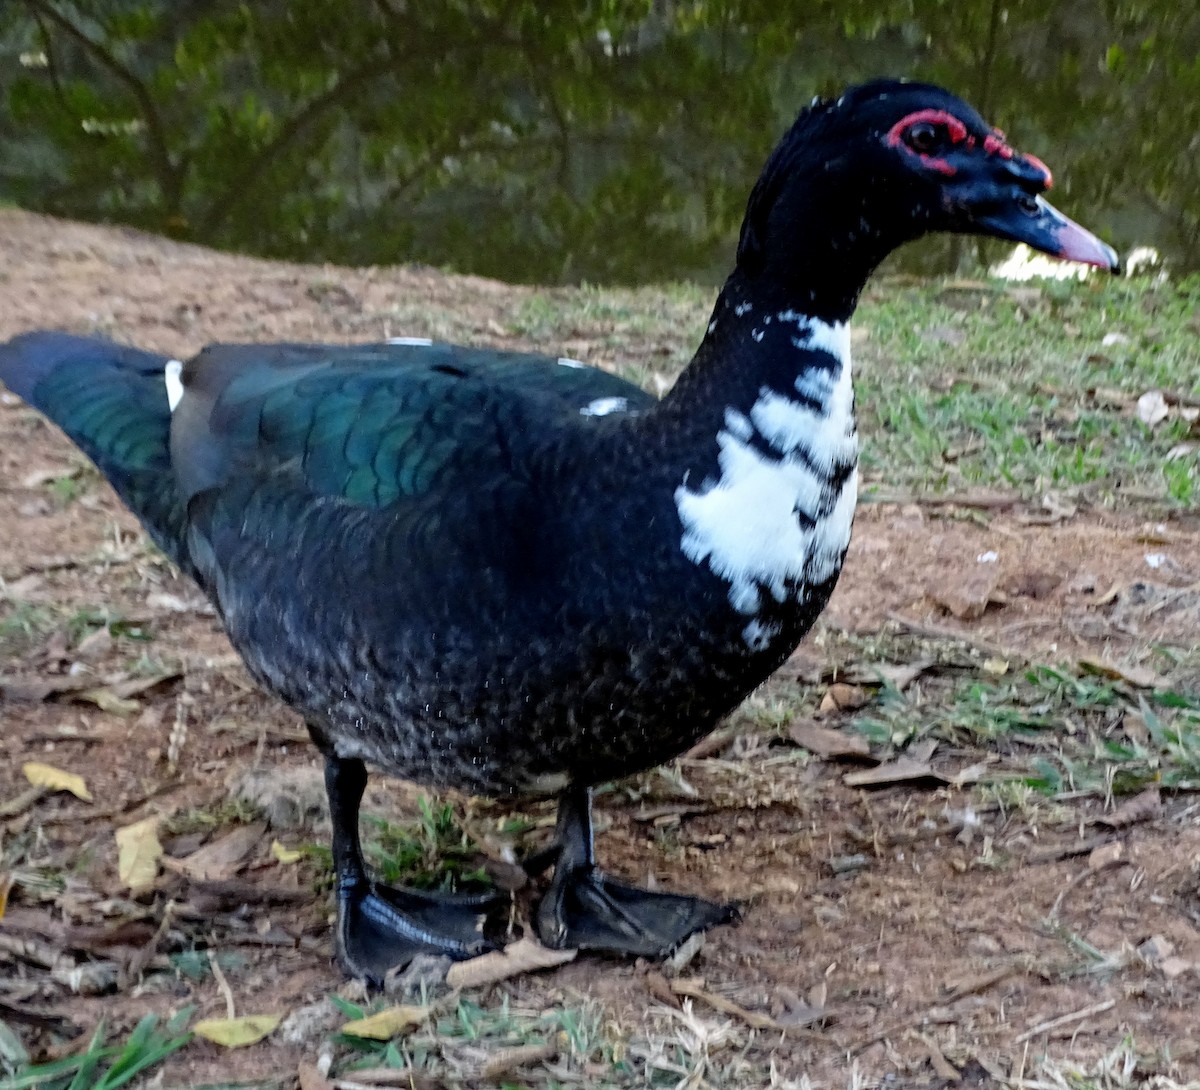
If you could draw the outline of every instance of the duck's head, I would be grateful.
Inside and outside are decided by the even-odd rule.
[[[823,272],[839,280],[843,271],[860,285],[876,263],[899,245],[931,231],[979,234],[1026,244],[1046,254],[1117,271],[1120,263],[1114,250],[1054,208],[1042,196],[1052,183],[1051,171],[1035,156],[1018,152],[968,104],[936,85],[882,79],[850,89],[837,100],[819,100],[803,111],[771,155],[749,201],[738,250],[738,266],[744,273],[786,283],[800,272],[810,283]]]

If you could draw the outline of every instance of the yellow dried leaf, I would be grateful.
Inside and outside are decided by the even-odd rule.
[[[13,880],[11,872],[0,872],[0,920],[2,920],[6,912],[8,895],[13,884]]]
[[[383,1041],[391,1039],[406,1030],[421,1023],[430,1013],[429,1008],[409,1005],[397,1005],[383,1010],[365,1018],[351,1021],[343,1025],[340,1032],[349,1036]]]
[[[159,860],[164,852],[157,836],[157,829],[161,818],[154,816],[115,831],[115,837],[118,848],[118,874],[122,882],[126,883],[132,891],[139,891],[152,885],[157,875]]]
[[[985,660],[982,665],[983,670],[987,673],[996,676],[1002,676],[1008,673],[1010,665],[1009,661],[1001,657],[992,657]]]
[[[85,801],[92,801],[92,797],[82,776],[59,769],[53,766],[37,762],[26,762],[23,766],[24,775],[32,785],[43,787],[53,791],[66,791]]]
[[[279,863],[287,865],[294,864],[302,858],[303,854],[300,850],[287,848],[277,839],[271,843],[271,854]]]
[[[228,1048],[244,1047],[258,1042],[274,1031],[283,1019],[280,1015],[270,1014],[251,1015],[228,1019],[208,1019],[198,1022],[192,1027],[192,1031],[199,1036]]]

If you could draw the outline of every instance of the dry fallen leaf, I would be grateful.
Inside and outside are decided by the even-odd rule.
[[[863,689],[855,685],[838,682],[830,685],[823,697],[819,709],[819,714],[827,714],[840,711],[851,711],[859,709],[867,704],[869,697]]]
[[[166,869],[197,881],[222,881],[231,878],[241,869],[241,865],[247,856],[264,838],[266,826],[260,822],[236,828],[223,837],[199,849],[185,858],[180,859],[164,856],[161,862]]]
[[[87,679],[43,675],[45,676],[10,676],[0,677],[0,694],[6,700],[16,702],[40,702],[62,693],[74,693],[90,687],[90,683]]]
[[[1127,800],[1110,814],[1099,819],[1101,823],[1114,828],[1122,827],[1158,816],[1162,808],[1159,786],[1151,786],[1132,798]]]
[[[1121,862],[1124,850],[1123,845],[1120,841],[1114,841],[1095,848],[1088,856],[1088,870],[1097,871],[1109,867]]]
[[[7,899],[13,883],[13,878],[11,872],[0,872],[0,920],[2,920],[7,909]]]
[[[65,791],[85,801],[92,801],[92,797],[82,776],[61,770],[53,766],[39,762],[26,762],[22,767],[23,773],[30,784],[36,787],[43,787],[52,791]]]
[[[986,760],[976,762],[962,768],[957,772],[946,776],[947,782],[956,787],[977,783],[985,778],[989,774],[991,761]]]
[[[222,1019],[207,1019],[196,1023],[192,1028],[192,1032],[199,1036],[228,1048],[242,1047],[256,1043],[266,1037],[276,1029],[282,1020],[281,1015],[269,1014]]]
[[[320,1071],[315,1064],[301,1063],[298,1068],[298,1078],[300,1090],[335,1090],[335,1084],[325,1077]]]
[[[1154,390],[1145,393],[1138,399],[1136,409],[1138,417],[1143,423],[1152,428],[1167,418],[1170,412],[1162,391]]]
[[[128,716],[139,712],[142,706],[140,702],[120,696],[107,687],[95,687],[76,693],[75,699],[94,703],[101,711],[120,716]]]
[[[384,1041],[389,1040],[414,1026],[421,1024],[431,1013],[431,1008],[426,1006],[406,1005],[397,1005],[385,1009],[367,1017],[346,1022],[339,1031],[347,1036]]]
[[[880,765],[875,768],[852,772],[843,777],[843,782],[850,786],[878,786],[887,784],[932,778],[941,779],[928,763],[901,756],[893,761]]]
[[[681,1004],[673,992],[667,979],[662,973],[655,969],[650,969],[643,978],[646,989],[650,996],[667,1005],[677,1009],[681,1009]]]
[[[936,665],[935,661],[931,659],[921,659],[909,663],[901,664],[880,663],[873,668],[882,681],[889,683],[899,691],[903,691],[918,677]]]
[[[478,987],[494,983],[525,973],[558,966],[573,960],[578,955],[576,950],[554,950],[543,946],[531,938],[525,937],[509,945],[502,950],[486,953],[478,957],[454,964],[447,973],[447,984],[453,988]]]
[[[877,687],[883,684],[889,684],[902,691],[923,673],[936,666],[933,659],[922,659],[907,663],[881,663],[869,661],[851,663],[838,671],[838,680],[852,685]],[[816,684],[822,680],[824,673],[824,663],[817,662],[808,677],[801,675],[799,679],[808,684]]]
[[[789,735],[794,742],[818,756],[826,758],[870,758],[869,744],[866,738],[861,735],[851,734],[818,725],[806,720],[801,720],[792,724],[789,730]]]
[[[1151,669],[1143,667],[1118,665],[1096,657],[1084,656],[1077,660],[1078,666],[1086,672],[1126,682],[1138,688],[1155,688],[1162,685],[1163,679]]]
[[[1144,718],[1138,711],[1127,710],[1121,721],[1121,727],[1129,741],[1144,748],[1149,747],[1152,739]]]
[[[159,816],[153,816],[115,831],[115,837],[118,848],[118,877],[134,892],[150,887],[157,876],[159,861],[164,851],[156,835],[160,820]]]
[[[480,1072],[480,1079],[489,1082],[500,1080],[502,1076],[533,1064],[553,1060],[559,1053],[559,1045],[553,1041],[540,1044],[518,1046],[502,1049],[487,1060]]]
[[[1001,573],[996,563],[983,563],[975,570],[955,581],[952,577],[930,589],[929,593],[934,602],[960,620],[976,620],[982,617],[988,606],[997,596],[996,588]]]

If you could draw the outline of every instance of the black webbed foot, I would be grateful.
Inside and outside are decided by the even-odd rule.
[[[478,894],[443,894],[391,887],[370,881],[362,855],[358,831],[359,808],[368,775],[361,760],[340,758],[328,751],[326,755],[326,784],[333,828],[332,847],[336,878],[337,917],[336,942],[338,958],[347,972],[377,985],[383,982],[389,970],[402,968],[419,954],[443,955],[457,960],[471,957],[492,947],[481,928],[488,913],[508,901],[507,895],[496,890]]]
[[[686,895],[655,892],[617,882],[593,867],[557,871],[549,890],[537,909],[536,928],[542,943],[553,948],[573,948],[656,957],[668,955],[693,933],[737,918],[736,905],[721,904]]]
[[[716,903],[685,895],[655,892],[627,885],[606,876],[594,865],[589,789],[572,788],[561,799],[556,842],[558,855],[551,884],[536,913],[535,928],[542,943],[553,948],[572,948],[646,956],[666,956],[692,933],[734,920],[738,914],[737,905]]]
[[[439,894],[385,886],[363,881],[347,883],[337,890],[337,949],[340,962],[349,973],[377,985],[382,983],[390,969],[403,967],[419,954],[445,955],[457,960],[470,957],[494,947],[483,935],[482,925],[489,911],[508,899],[502,893],[466,894]]]

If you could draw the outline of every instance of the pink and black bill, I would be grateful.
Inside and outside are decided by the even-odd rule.
[[[1023,244],[1050,256],[1120,272],[1120,260],[1114,249],[1056,209],[1041,195],[1054,184],[1050,170],[1035,156],[1014,151],[1000,130],[972,132],[964,121],[947,110],[925,109],[906,115],[887,132],[884,142],[912,157],[913,165],[930,176],[940,177],[943,203],[954,230],[982,233]]]

